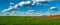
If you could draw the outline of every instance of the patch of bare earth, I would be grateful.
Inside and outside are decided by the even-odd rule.
[[[33,18],[43,18],[54,19],[60,19],[60,15],[55,15],[53,16],[33,16]]]

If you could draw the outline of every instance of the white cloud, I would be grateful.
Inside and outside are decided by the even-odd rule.
[[[6,9],[1,12],[6,12],[8,10]]]
[[[56,10],[56,7],[50,7],[50,10]]]
[[[27,1],[25,2],[23,1],[18,4],[19,6],[28,5],[32,2],[31,1]]]
[[[46,12],[49,13],[50,15],[54,15],[53,14],[55,11],[56,10],[58,9],[54,6],[52,7],[51,8],[50,6],[49,11]]]
[[[34,12],[36,10],[29,10],[29,12]]]
[[[18,8],[18,4],[14,5],[16,6],[13,6],[14,9]]]
[[[4,12],[4,14],[3,12],[1,16],[8,16],[9,14],[9,12]]]
[[[9,8],[5,10],[2,11],[6,12],[4,11],[9,11],[13,9],[17,9],[19,5],[21,7],[25,5],[30,5],[31,1],[27,1],[25,2],[23,1],[19,3],[14,5],[15,6],[9,6]],[[46,0],[33,0],[34,3],[34,1],[37,2],[44,1]],[[12,4],[14,3],[9,3]],[[34,5],[33,3],[31,4]]]
[[[15,3],[12,2],[8,3],[13,5]]]
[[[34,10],[29,10],[28,12],[31,14],[32,14],[36,11]]]
[[[54,2],[52,1],[56,2],[60,2],[60,0],[46,0],[49,2]]]
[[[47,1],[45,0],[32,0],[34,4],[35,3]]]
[[[30,4],[32,2],[30,1],[26,1],[25,4]]]
[[[22,15],[29,16],[27,15],[31,16],[33,15],[34,16],[38,16],[39,15],[40,16],[42,12],[42,10],[38,13],[39,12],[35,12],[35,10],[29,10],[26,12],[20,12],[17,14],[15,11],[11,12],[10,16],[11,15],[18,15],[24,16]],[[25,5],[30,5],[31,1],[27,1],[25,2],[23,1],[19,3],[14,5],[15,6],[9,6],[9,8],[2,11],[3,12],[5,12],[9,11],[13,9],[17,9],[19,5],[21,7]],[[43,2],[47,0],[31,0],[33,1],[32,5],[35,5],[35,3]],[[55,7],[50,7],[50,9],[48,10],[55,10],[57,8]],[[15,3],[11,3],[9,4],[13,4]],[[50,11],[48,11],[48,12],[49,12]],[[53,11],[51,11],[51,12],[52,12]],[[7,13],[5,13],[5,14],[6,14]],[[43,15],[43,14],[42,13],[42,15]]]
[[[19,3],[14,5],[15,6],[9,6],[9,8],[2,11],[3,12],[9,11],[13,9],[17,9],[19,5],[21,7],[24,5],[28,5],[32,2],[31,1],[27,1],[25,2],[23,1]],[[11,3],[9,4],[13,4],[15,3]]]
[[[17,4],[20,6],[22,6],[26,3],[23,1]]]
[[[25,15],[29,16],[33,16],[35,12],[35,10],[27,10],[29,11],[25,12],[26,14]]]
[[[2,11],[2,12],[6,12],[14,8],[11,6],[9,6],[9,8]]]
[[[13,11],[9,14],[13,16],[16,15],[15,11]]]
[[[48,2],[47,0],[32,0],[33,2],[33,4],[41,5],[45,6]]]
[[[9,6],[8,10],[10,10],[14,7],[11,6]]]

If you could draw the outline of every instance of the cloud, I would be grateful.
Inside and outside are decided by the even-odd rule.
[[[26,5],[31,3],[31,1],[27,1],[25,2],[23,1],[17,4],[20,6]]]
[[[36,4],[34,3],[38,3],[38,5],[42,3],[39,2],[45,2],[47,0],[31,0],[34,2],[31,4],[31,1],[23,1],[19,3],[14,5],[15,6],[9,6],[9,8],[2,11],[3,12],[6,12],[11,10],[16,9],[19,7],[17,6],[22,7],[22,6],[31,5],[29,4],[34,5]],[[29,10],[26,12],[20,12],[16,13],[15,11],[11,12],[10,16],[11,15],[19,15],[24,16],[22,15],[29,16],[33,16],[31,15],[35,16],[39,15],[40,17],[41,13],[43,13],[42,10],[38,13],[39,12],[35,12],[35,10]],[[52,12],[52,10],[56,10],[56,7],[54,5],[52,8],[51,6],[49,10]],[[15,3],[11,3],[9,4],[13,4]],[[48,12],[49,12],[49,11],[48,10]],[[5,14],[6,14],[7,13],[5,13]],[[42,14],[42,15],[43,15],[43,14]]]
[[[16,11],[13,11],[9,14],[12,16],[16,15]]]
[[[32,0],[33,2],[33,4],[42,5],[44,6],[48,4],[48,1],[46,0]]]
[[[60,1],[60,0],[45,0],[48,1]]]
[[[29,10],[27,11],[31,14],[33,14],[34,11],[35,13],[35,10]]]
[[[25,16],[40,16],[45,15],[41,12],[43,11],[37,12],[34,11],[36,10],[27,10],[29,11],[25,12]]]
[[[6,12],[8,10],[6,9],[1,12]]]
[[[55,13],[56,9],[57,11],[57,7],[53,6],[54,7],[50,7],[47,12],[52,14]]]
[[[16,6],[13,6],[14,9],[18,8],[18,4],[14,5]]]
[[[7,16],[11,13],[7,12],[4,12],[4,14],[3,12],[1,16]]]
[[[41,16],[45,14],[41,13],[44,11],[40,10],[39,12],[37,12],[34,10],[28,10],[25,15],[28,16]]]
[[[15,3],[12,2],[8,3],[13,5]]]
[[[22,7],[22,6],[27,6],[27,5],[30,6],[30,7],[36,4],[33,4],[35,2],[37,3],[37,2],[42,2],[47,0],[33,0],[33,3],[31,4],[31,1],[23,1],[19,3],[14,5],[14,6],[9,6],[9,8],[8,9],[3,10],[3,12],[10,11],[10,10],[17,9],[19,5],[19,7]],[[11,2],[10,4],[15,4]],[[31,5],[30,5],[31,4]]]
[[[34,12],[36,10],[28,10],[28,12]]]
[[[22,6],[26,3],[23,1],[17,4],[20,6]]]
[[[14,13],[14,11],[10,13],[10,16],[27,16],[25,12],[23,12],[15,11]]]
[[[40,5],[38,4],[43,5],[45,5],[49,3],[50,2],[57,2],[55,1],[59,2],[60,0],[31,0],[33,1],[33,5],[34,4]]]
[[[31,0],[34,2],[32,3],[37,3],[47,1],[45,0]]]
[[[31,14],[36,13],[33,11],[28,12]]]
[[[9,6],[9,8],[2,11],[2,12],[6,12],[14,8],[11,6]]]
[[[3,12],[9,11],[15,9],[17,9],[19,5],[21,7],[24,5],[28,5],[32,2],[31,1],[27,1],[25,2],[23,1],[19,3],[14,5],[15,6],[9,6],[9,8],[2,11]],[[9,4],[13,4],[15,3],[11,3]]]
[[[31,1],[27,1],[25,2],[23,1],[18,4],[19,6],[28,5],[32,2]]]
[[[30,4],[32,2],[30,1],[26,1],[25,4]]]
[[[50,10],[56,10],[58,8],[54,7],[50,7]]]

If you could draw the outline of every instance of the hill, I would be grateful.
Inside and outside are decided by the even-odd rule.
[[[0,25],[60,25],[60,15],[57,15],[53,16],[33,16],[35,17],[29,16],[0,16]]]
[[[44,15],[42,16],[34,16],[32,17],[39,18],[43,18],[54,19],[60,19],[60,15],[54,15],[46,16],[48,15]]]

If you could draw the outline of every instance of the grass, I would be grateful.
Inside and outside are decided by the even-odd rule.
[[[60,25],[60,19],[53,19],[41,18],[36,18],[28,16],[1,16],[0,19],[0,25]]]

